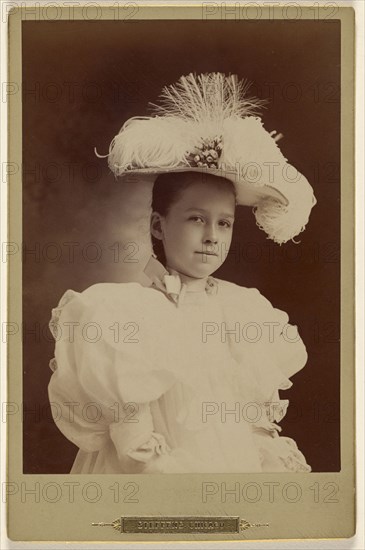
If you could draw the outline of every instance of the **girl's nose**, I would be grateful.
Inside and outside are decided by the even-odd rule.
[[[209,228],[206,233],[205,238],[204,240],[205,244],[217,244],[218,241],[214,228]]]
[[[205,244],[212,244],[216,245],[218,241],[217,242],[217,238],[212,237],[210,238],[206,238],[204,241]]]

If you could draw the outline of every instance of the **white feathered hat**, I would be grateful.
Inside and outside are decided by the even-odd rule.
[[[108,157],[109,166],[116,176],[147,174],[154,176],[166,172],[197,171],[223,177],[234,183],[237,196],[237,204],[252,206],[257,225],[266,232],[269,238],[280,244],[292,239],[305,229],[312,208],[316,203],[312,188],[305,177],[289,164],[276,143],[281,136],[275,131],[269,132],[264,129],[261,119],[257,114],[266,101],[246,95],[250,84],[245,81],[239,81],[236,75],[227,76],[221,73],[212,73],[197,75],[192,73],[181,77],[177,83],[164,88],[160,96],[160,105],[153,105],[153,116],[133,117],[126,121],[120,131],[111,142],[108,155],[97,155]]]

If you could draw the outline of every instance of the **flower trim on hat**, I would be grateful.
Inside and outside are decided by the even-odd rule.
[[[222,137],[216,137],[212,140],[202,140],[202,143],[200,147],[196,147],[195,151],[194,151],[188,155],[187,160],[188,164],[192,167],[203,167],[219,169],[219,161],[222,151]]]

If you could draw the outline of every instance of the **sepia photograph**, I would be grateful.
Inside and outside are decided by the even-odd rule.
[[[3,330],[9,349],[10,398],[4,410],[9,426],[11,484],[7,486],[13,537],[26,532],[15,519],[15,509],[40,519],[58,505],[62,520],[58,527],[32,522],[33,540],[119,540],[121,533],[133,540],[154,540],[152,534],[199,537],[210,532],[210,540],[236,540],[242,535],[254,539],[351,536],[354,532],[354,256],[353,11],[345,8],[246,7],[234,8],[210,2],[194,7],[142,7],[132,2],[123,5],[40,11],[15,10],[10,17],[11,70],[6,91],[10,105],[9,238],[3,251],[9,264],[9,321]]]
[[[336,22],[269,22],[152,21],[87,23],[87,21],[41,23],[23,22],[24,172],[23,195],[24,395],[24,471],[28,473],[198,473],[339,471],[340,465],[339,377],[340,373],[339,295],[340,121],[340,25]]]

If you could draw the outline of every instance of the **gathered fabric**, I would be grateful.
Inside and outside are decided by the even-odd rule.
[[[79,448],[71,473],[183,473],[310,472],[310,467],[294,441],[281,435],[279,423],[285,415],[289,404],[278,392],[291,387],[290,377],[303,368],[307,360],[306,350],[296,328],[290,324],[286,313],[273,307],[256,289],[246,288],[209,276],[203,290],[190,290],[175,272],[168,272],[153,256],[144,271],[150,282],[149,287],[136,283],[105,283],[94,285],[80,293],[68,289],[52,313],[50,328],[55,339],[55,355],[49,364],[53,371],[48,388],[55,422],[62,433]]]

